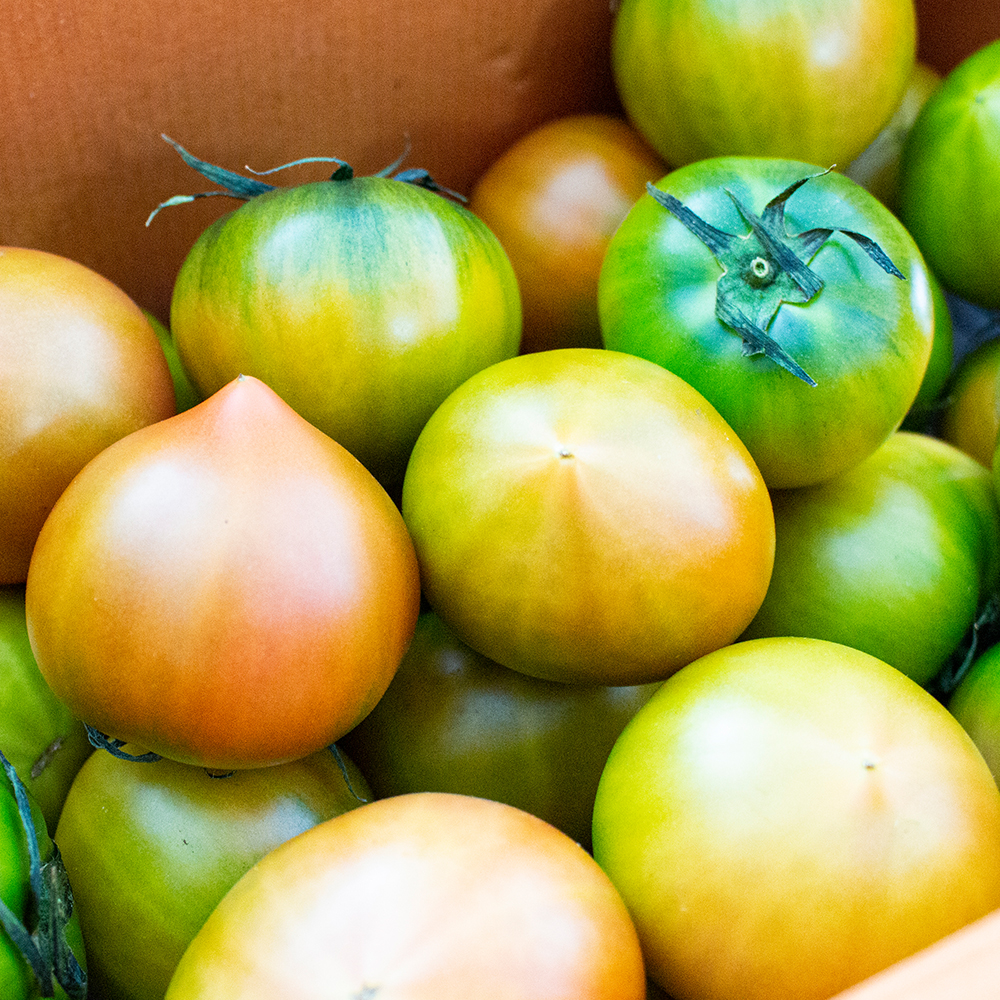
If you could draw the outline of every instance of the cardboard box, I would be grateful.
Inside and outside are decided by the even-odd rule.
[[[234,204],[224,199],[207,199],[161,214],[148,229],[145,218],[162,199],[207,188],[159,136],[165,132],[203,158],[233,169],[263,169],[309,155],[335,155],[351,161],[358,172],[372,172],[396,159],[410,141],[409,165],[425,167],[445,185],[465,192],[489,163],[515,139],[540,122],[574,111],[617,111],[607,43],[613,16],[613,0],[344,0],[250,0],[238,6],[203,0],[169,3],[162,0],[0,0],[0,86],[5,108],[0,120],[0,243],[37,247],[78,259],[118,283],[140,304],[166,319],[174,276],[190,245],[207,223]],[[991,1000],[1000,994],[1000,910],[841,996],[841,1000]],[[1000,6],[993,0],[916,0],[920,27],[920,57],[943,72],[1000,33]],[[286,183],[304,178],[290,171]]]

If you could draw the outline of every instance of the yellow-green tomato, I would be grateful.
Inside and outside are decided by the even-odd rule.
[[[1000,335],[992,335],[962,357],[949,382],[941,419],[940,435],[987,467],[991,467],[994,448],[1000,428]]]
[[[844,643],[883,659],[921,684],[928,683],[958,646],[997,583],[1000,564],[1000,517],[990,472],[955,446],[926,435],[900,430],[860,465],[823,484],[771,493],[776,525],[776,560],[767,595],[744,637],[807,636]]]
[[[617,687],[566,684],[538,679],[502,666],[471,649],[433,612],[425,612],[419,619],[413,641],[386,692],[370,714],[341,741],[380,798],[408,792],[437,791],[475,795],[509,803],[550,822],[585,846],[589,846],[593,801],[600,775],[613,743],[629,719],[655,690],[656,684]]]
[[[689,664],[665,682],[619,736],[602,776],[594,809],[593,855],[619,889],[637,926],[649,975],[677,1000],[825,1000],[1000,906],[1000,794],[986,763],[967,733],[940,702],[901,672],[864,652],[822,640],[784,637],[738,642]]]
[[[42,676],[30,647],[25,612],[25,589],[23,585],[0,586],[0,749],[11,762],[41,808],[49,831],[54,832],[64,799],[77,772],[92,750],[85,727],[53,693]]]
[[[67,798],[56,836],[73,887],[80,921],[87,944],[91,982],[100,1000],[161,1000],[182,953],[224,894],[255,863],[281,843],[326,819],[351,809],[372,796],[366,782],[348,757],[341,755],[345,773],[330,749],[298,761],[266,768],[220,773],[163,759],[150,764],[119,759],[103,751],[94,754],[79,772]]]
[[[974,660],[969,671],[961,681],[948,701],[948,708],[972,738],[987,762],[996,780],[1000,783],[1000,644],[994,644]]]

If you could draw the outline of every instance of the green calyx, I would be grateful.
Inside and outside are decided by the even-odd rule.
[[[732,234],[712,226],[671,195],[647,182],[647,190],[656,202],[669,211],[709,248],[724,271],[717,282],[716,315],[720,322],[741,336],[743,356],[763,354],[812,387],[818,383],[766,332],[782,303],[807,303],[817,295],[824,285],[822,279],[807,265],[834,232],[841,232],[856,242],[886,273],[905,280],[903,275],[877,243],[863,234],[846,229],[817,228],[795,235],[787,233],[784,216],[785,203],[795,191],[809,180],[829,172],[823,172],[799,179],[772,199],[759,216],[747,208],[727,187],[726,192],[750,228],[746,235]]]
[[[196,157],[169,136],[162,135],[163,139],[175,149],[186,163],[211,182],[217,184],[222,190],[199,192],[194,194],[174,196],[159,204],[150,214],[146,221],[147,226],[163,208],[188,203],[203,197],[222,196],[246,200],[271,191],[277,190],[277,186],[255,179],[290,168],[310,163],[332,163],[338,166],[328,180],[332,182],[350,181],[354,176],[354,171],[350,163],[335,157],[308,157],[293,161],[265,171],[254,171],[247,168],[256,177],[248,177],[207,162]],[[461,195],[438,184],[427,171],[420,168],[399,169],[408,152],[408,147],[404,155],[372,176],[389,178],[440,193],[461,201],[467,200]]]
[[[84,1000],[87,994],[87,977],[68,943],[66,930],[73,913],[73,898],[67,875],[57,847],[53,844],[49,858],[42,860],[37,831],[27,791],[9,760],[0,751],[0,762],[12,789],[25,834],[29,859],[29,903],[24,923],[0,898],[0,925],[17,948],[34,974],[41,997],[54,997],[57,984],[71,1000]]]

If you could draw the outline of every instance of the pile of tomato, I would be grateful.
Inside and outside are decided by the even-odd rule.
[[[943,75],[917,60],[913,1],[724,4],[714,0],[621,0],[609,44],[623,114],[559,118],[525,135],[483,174],[466,198],[401,162],[360,177],[345,160],[316,158],[323,178],[295,186],[220,169],[169,140],[210,189],[151,206],[151,219],[210,193],[239,201],[190,247],[164,323],[84,265],[31,248],[0,247],[0,990],[3,999],[175,1000],[494,997],[498,1000],[825,1000],[1000,907],[1000,38]]]

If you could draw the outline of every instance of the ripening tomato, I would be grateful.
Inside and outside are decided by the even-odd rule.
[[[330,997],[395,997],[401,1000],[466,1000],[487,995],[499,1000],[644,1000],[645,976],[636,932],[617,892],[591,856],[564,834],[538,818],[506,804],[448,793],[415,793],[375,801],[323,822],[271,852],[239,881],[216,908],[183,956],[165,997],[169,1000],[325,1000]]]
[[[506,251],[517,278],[521,296],[523,320],[521,352],[570,347],[601,347],[597,312],[597,279],[609,239],[634,202],[644,193],[646,183],[660,178],[667,168],[639,134],[624,120],[609,115],[579,114],[548,121],[520,139],[487,168],[471,190],[468,207],[490,227]]]
[[[745,443],[770,488],[807,486],[830,478],[871,454],[900,424],[915,399],[927,369],[933,345],[934,309],[929,273],[918,248],[897,218],[873,196],[844,175],[791,160],[723,156],[674,170],[650,188],[629,213],[610,242],[599,280],[599,313],[605,347],[646,357],[676,373],[707,398]]]
[[[91,461],[61,496],[42,529],[31,563],[26,591],[28,633],[39,668],[54,692],[77,716],[101,732],[182,762],[225,769],[260,766],[302,757],[332,743],[370,711],[389,683],[412,636],[419,608],[419,578],[413,547],[399,511],[369,472],[342,447],[308,423],[259,380],[240,376],[202,404],[123,438]]]
[[[915,63],[916,25],[912,0],[622,0],[613,28],[612,67],[621,101],[630,119],[669,164],[676,166],[715,156],[732,154],[799,159],[822,166],[846,165],[869,144],[898,106]]]
[[[825,1000],[1000,906],[1000,792],[973,741],[941,703],[901,672],[866,653],[821,639],[777,638],[739,642],[705,656],[668,679],[627,726],[612,751],[600,783],[594,811],[594,855],[622,894],[639,932],[650,976],[677,1000]]]
[[[899,184],[899,214],[937,276],[948,290],[984,308],[1000,308],[1000,108],[1000,38],[976,51],[950,72],[924,106],[909,133],[901,158]]]
[[[992,466],[994,451],[1000,429],[1000,336],[994,334],[963,356],[951,377],[945,398],[945,405],[941,416],[940,433],[943,438],[973,457],[988,469]]]
[[[449,392],[478,369],[517,353],[522,332],[517,280],[500,243],[484,223],[459,203],[416,184],[385,176],[356,177],[341,168],[331,180],[263,191],[209,226],[192,247],[179,272],[172,297],[170,327],[184,368],[201,394],[211,394],[240,374],[257,376],[306,419],[347,448],[394,494],[399,490],[409,451],[425,421]]]
[[[948,443],[925,434],[897,432],[863,462],[823,484],[772,493],[776,530],[776,561],[766,597],[743,636],[808,636],[848,644],[886,661],[920,684],[928,684],[957,648],[1000,581],[1000,513],[990,471]]]
[[[550,822],[588,849],[594,794],[609,751],[625,724],[656,688],[656,684],[629,686],[574,685],[538,679],[502,666],[472,650],[432,611],[419,618],[413,641],[386,692],[370,714],[340,742],[362,769],[378,797],[422,791],[439,791],[473,795],[509,803]]]
[[[31,650],[26,621],[24,585],[0,586],[0,750],[11,761],[20,777],[42,810],[49,832],[54,832],[65,797],[76,774],[93,749],[83,725],[53,693],[40,673]]]
[[[772,506],[763,480],[741,441],[699,392],[662,367],[631,355],[599,349],[569,348],[521,355],[479,372],[451,394],[426,424],[413,451],[403,486],[402,511],[416,548],[426,602],[467,645],[502,665],[547,680],[629,686],[661,679],[694,658],[737,637],[760,606],[771,573],[774,543]]]
[[[153,330],[140,308],[118,287],[86,266],[64,257],[27,248],[0,247],[0,522],[3,526],[0,547],[0,583],[24,583],[34,543],[48,512],[75,474],[99,451],[134,430],[172,415],[176,411],[170,373]]]
[[[89,984],[99,1000],[161,1000],[182,953],[223,896],[251,866],[280,844],[324,820],[360,805],[371,797],[367,783],[348,756],[324,749],[303,759],[276,766],[218,773],[164,759],[151,763],[124,760],[100,750],[82,767],[71,789],[55,836],[70,880],[87,951]]]

